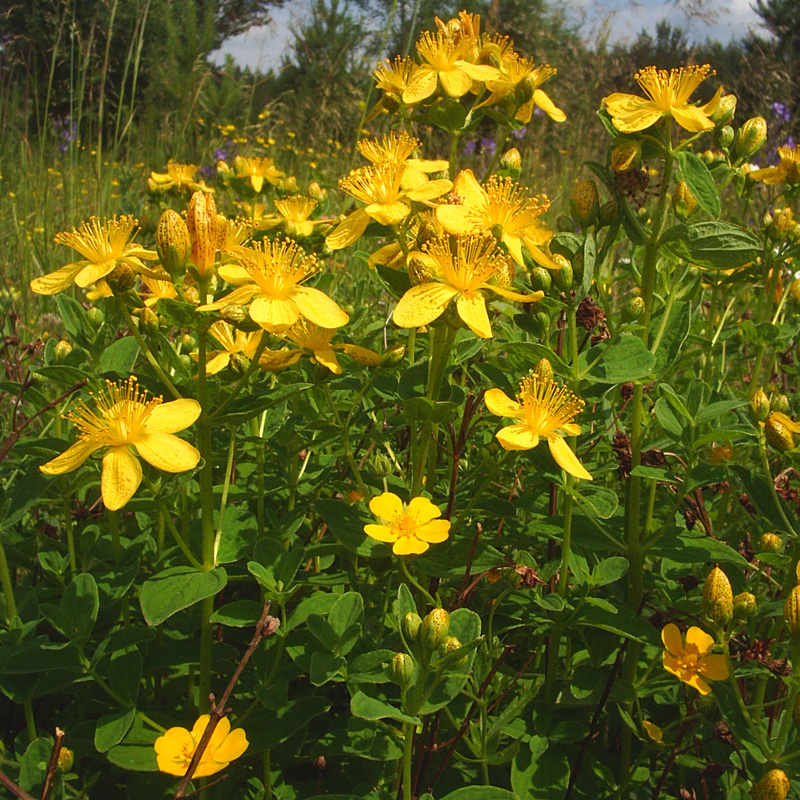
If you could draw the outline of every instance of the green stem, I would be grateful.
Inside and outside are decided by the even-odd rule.
[[[430,605],[434,607],[436,606],[436,601],[428,591],[413,577],[408,568],[405,556],[399,556],[398,560],[401,572],[406,581],[418,590],[425,598]]]
[[[17,616],[17,609],[14,596],[13,583],[5,550],[2,539],[2,535],[0,533],[0,580],[5,601],[7,622],[10,623],[13,618]]]
[[[404,724],[404,744],[402,760],[402,776],[403,800],[413,800],[412,783],[412,768],[413,742],[415,731],[415,725],[409,721]]]
[[[166,505],[159,495],[158,488],[145,477],[142,481],[151,493],[159,509],[161,519],[165,522],[171,533],[176,543],[186,557],[190,564],[200,571],[204,571],[203,564],[195,558],[188,546],[186,541],[178,530]]]
[[[26,723],[26,726],[30,742],[33,742],[37,737],[37,731],[32,707],[32,703],[30,699],[23,700],[23,706]]]
[[[795,686],[791,688],[784,706],[783,718],[781,724],[774,746],[772,753],[772,759],[777,761],[781,758],[788,734],[794,720],[794,716],[793,711],[800,692],[800,687]],[[791,655],[793,670],[793,674],[798,674],[800,651],[800,639],[795,636],[792,646]]]
[[[341,432],[341,439],[345,455],[356,483],[359,492],[363,498],[369,497],[369,491],[363,481],[358,464],[355,459],[350,442],[349,435],[349,415],[347,423],[343,422],[334,402],[330,390],[328,380],[323,383],[325,395],[337,425]]]
[[[765,429],[763,425],[758,425],[759,446],[759,450],[762,468],[769,487],[774,504],[786,528],[786,533],[797,539],[797,532],[788,518],[786,514],[782,503],[778,495],[772,475],[767,451]]]
[[[160,379],[175,399],[182,399],[181,395],[175,387],[170,379],[159,364],[146,341],[139,331],[137,326],[130,312],[122,298],[118,298],[118,306],[121,310],[130,331],[136,340],[147,360]]]
[[[267,338],[262,331],[262,335],[247,369],[234,386],[230,393],[213,411],[209,410],[208,417],[209,421],[214,420],[222,414],[236,398],[249,381],[254,372],[259,368],[260,359],[266,347],[267,342]]]
[[[728,677],[740,711],[745,721],[754,740],[758,745],[765,758],[769,758],[769,749],[760,729],[756,727],[754,722],[745,703],[735,677],[735,673],[728,648],[726,646],[725,656],[728,668]]]
[[[214,541],[214,551],[213,558],[215,564],[217,560],[217,557],[222,535],[224,512],[226,506],[230,485],[235,450],[236,432],[235,426],[231,431],[226,468],[223,485],[219,511],[217,528]]]
[[[263,774],[264,796],[264,800],[273,800],[274,794],[271,779],[271,751],[268,747],[263,754]]]

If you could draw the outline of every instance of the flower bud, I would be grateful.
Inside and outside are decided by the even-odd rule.
[[[709,115],[710,119],[714,123],[716,127],[727,126],[733,118],[736,109],[737,101],[736,95],[729,94],[721,97],[718,105],[715,111]]]
[[[640,163],[642,153],[641,142],[636,139],[623,139],[616,144],[612,151],[610,158],[610,164],[612,169],[616,172],[626,172],[632,170]]]
[[[783,613],[785,620],[790,631],[793,635],[800,631],[800,586],[795,586],[791,591],[784,602]]]
[[[767,441],[776,449],[782,452],[786,452],[794,448],[793,433],[773,414],[767,420],[765,424],[765,432]]]
[[[741,620],[747,619],[753,616],[755,612],[757,603],[755,595],[749,592],[743,592],[736,595],[733,599],[733,612],[734,618]]]
[[[530,101],[533,97],[536,86],[535,79],[530,75],[529,75],[517,83],[514,90],[514,100],[521,106]]]
[[[185,352],[191,352],[197,347],[198,343],[196,339],[190,334],[187,333],[182,335],[179,341],[180,348]]]
[[[233,371],[242,375],[247,372],[251,365],[251,359],[241,353],[232,353],[230,356],[230,365]]]
[[[729,622],[733,614],[733,596],[731,584],[725,573],[718,567],[714,567],[705,581],[703,592],[703,609],[706,616],[716,625],[721,627]]]
[[[216,254],[218,234],[216,205],[212,194],[196,191],[190,199],[187,215],[187,226],[191,243],[191,260],[200,276],[204,277],[213,270]]]
[[[599,210],[599,197],[597,187],[593,180],[585,179],[577,182],[573,188],[570,201],[570,212],[583,229],[592,224],[597,218]]]
[[[758,422],[765,422],[769,416],[770,412],[770,404],[769,399],[763,389],[758,389],[751,395],[750,402],[751,409],[754,420]]]
[[[788,233],[795,224],[792,209],[788,207],[783,207],[775,209],[774,216],[775,236],[779,239],[785,238]]]
[[[563,292],[567,292],[571,290],[573,282],[574,276],[573,268],[570,262],[562,256],[554,253],[553,260],[554,262],[561,265],[559,270],[553,274],[553,281],[557,288]]]
[[[146,307],[136,311],[136,315],[139,320],[139,329],[145,334],[149,336],[155,336],[158,332],[160,323],[157,314],[151,309]]]
[[[369,462],[370,468],[376,477],[381,478],[386,478],[394,473],[394,466],[388,455],[382,452],[378,452],[371,455]]]
[[[182,272],[191,251],[191,242],[187,225],[181,216],[175,211],[167,208],[160,216],[156,229],[156,249],[163,266],[171,276],[175,276]]]
[[[422,622],[420,615],[415,612],[409,612],[402,618],[401,626],[402,632],[405,639],[408,643],[416,642],[418,638],[419,633]]]
[[[425,652],[429,653],[433,653],[444,640],[448,633],[450,621],[448,612],[442,608],[434,608],[423,620],[419,630],[419,642]]]
[[[61,340],[55,345],[54,356],[54,360],[56,364],[61,364],[73,350],[72,346],[67,340]]]
[[[765,119],[760,116],[756,116],[746,121],[739,130],[736,139],[736,150],[737,156],[741,161],[749,158],[757,152],[765,143],[767,134],[767,124]]]
[[[58,755],[58,768],[65,772],[69,772],[73,765],[74,761],[74,751],[62,746]]]
[[[399,107],[399,102],[397,97],[394,93],[386,91],[383,95],[381,104],[384,109],[391,114],[397,111]]]
[[[530,324],[532,332],[539,338],[545,338],[549,335],[550,319],[547,313],[541,310],[537,310],[532,313],[530,317]]]
[[[105,314],[100,308],[92,307],[87,312],[87,319],[92,328],[97,330],[105,323]]]
[[[784,771],[780,769],[773,769],[765,773],[762,777],[755,785],[752,792],[753,800],[786,800],[790,789],[790,783]]]
[[[645,300],[640,296],[634,296],[628,300],[622,310],[622,318],[624,322],[631,322],[639,319],[645,310]]]
[[[548,380],[552,380],[554,376],[554,372],[550,361],[546,358],[541,358],[532,371],[532,374]]]
[[[672,199],[673,208],[678,216],[682,219],[686,219],[694,210],[698,204],[696,199],[689,189],[685,180],[681,179],[678,183],[673,194]]]
[[[410,685],[413,679],[415,668],[414,660],[407,653],[397,653],[392,660],[390,670],[391,678],[393,682],[404,688]]]
[[[783,544],[779,536],[772,532],[768,532],[761,535],[758,542],[757,549],[757,553],[770,553],[777,554],[781,552],[783,548]]]
[[[537,266],[530,271],[530,282],[534,291],[539,291],[548,292],[552,284],[552,276],[550,271],[545,268]]]
[[[249,315],[247,307],[242,305],[230,305],[232,306],[223,307],[220,311],[220,315],[223,320],[235,326],[249,319]]]
[[[521,170],[521,154],[517,148],[511,148],[503,154],[500,163],[500,168],[508,173],[511,177],[515,179],[519,177]]]
[[[789,411],[789,402],[788,397],[784,394],[780,394],[773,397],[770,404],[770,412],[779,412],[785,414]]]
[[[734,129],[729,125],[725,125],[717,128],[714,135],[716,144],[722,149],[727,150],[733,142],[735,135]]]
[[[427,263],[417,256],[413,255],[408,256],[407,265],[409,277],[412,285],[417,285],[431,282],[435,276],[435,272]]]
[[[393,346],[384,352],[381,357],[381,366],[386,367],[390,367],[395,366],[403,360],[407,351],[406,345],[400,344]]]
[[[461,648],[462,644],[458,638],[454,636],[446,636],[439,646],[437,651],[440,658],[444,659],[454,652]],[[457,669],[463,666],[467,660],[467,655],[464,654],[450,665],[452,668]]]
[[[122,263],[117,265],[114,269],[105,279],[114,294],[123,294],[131,289],[135,284],[135,275],[132,268],[128,264]]]
[[[308,196],[321,202],[327,198],[327,191],[321,187],[319,183],[313,180],[308,187]]]
[[[599,213],[599,222],[600,226],[606,226],[611,225],[617,222],[619,218],[619,212],[616,200],[609,200],[601,206]]]
[[[278,188],[288,194],[292,194],[298,192],[298,183],[295,176],[290,175],[279,181]]]

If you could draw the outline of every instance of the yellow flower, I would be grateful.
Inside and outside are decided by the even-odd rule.
[[[438,206],[436,210],[437,219],[448,233],[455,235],[489,232],[498,236],[518,265],[523,266],[522,246],[524,245],[537,263],[554,270],[559,269],[549,254],[548,244],[554,234],[539,224],[538,219],[550,206],[549,200],[544,196],[527,196],[517,183],[510,178],[500,179],[493,175],[484,188],[480,185],[471,170],[467,169],[459,173],[455,180],[451,197],[460,201]]]
[[[194,181],[194,176],[198,169],[197,165],[176,163],[170,159],[167,164],[166,173],[151,172],[148,182],[148,189],[151,193],[164,192],[174,188],[178,191],[195,191],[201,188],[201,184]]]
[[[320,364],[336,374],[340,374],[342,369],[338,362],[334,351],[338,349],[344,352],[359,363],[369,366],[378,366],[381,362],[381,356],[366,348],[347,343],[330,344],[336,329],[323,328],[302,318],[286,332],[285,336],[300,347],[310,351],[314,359]]]
[[[147,295],[143,295],[144,302],[147,307],[154,307],[160,299],[177,299],[178,295],[174,285],[169,280],[158,280],[146,277],[142,277],[142,282],[147,291]]]
[[[793,148],[785,147],[778,147],[778,154],[781,162],[776,166],[750,171],[747,175],[755,180],[760,180],[769,185],[773,185],[784,182],[790,185],[800,184],[800,144]]]
[[[39,467],[44,474],[64,474],[77,468],[98,449],[108,448],[102,460],[101,493],[104,504],[110,510],[117,510],[126,505],[138,488],[142,479],[142,468],[131,447],[150,464],[163,471],[174,473],[194,469],[201,455],[193,446],[173,434],[190,426],[199,416],[201,409],[196,400],[180,399],[164,403],[161,397],[148,398],[146,390],[141,392],[133,375],[127,381],[107,382],[106,390],[93,397],[97,410],[92,410],[80,401],[77,412],[68,415],[80,432],[79,440],[60,455]]]
[[[360,153],[375,165],[391,161],[402,163],[404,167],[400,185],[404,189],[412,188],[428,181],[427,174],[446,171],[449,166],[449,162],[445,160],[430,160],[411,157],[421,145],[421,141],[403,132],[399,136],[391,131],[380,140],[362,140],[357,146]]]
[[[509,450],[527,450],[537,446],[542,435],[547,439],[550,451],[557,464],[568,473],[580,479],[592,480],[590,473],[585,469],[564,439],[563,434],[574,436],[580,434],[580,426],[573,423],[574,418],[583,409],[584,403],[565,387],[560,387],[553,379],[537,374],[524,378],[521,382],[517,401],[512,400],[501,389],[489,389],[485,395],[485,402],[490,412],[498,416],[516,418],[520,422],[502,429],[495,435],[503,448]]]
[[[424,245],[423,250],[410,256],[432,275],[432,280],[411,287],[400,300],[393,313],[394,322],[401,327],[419,327],[431,323],[443,313],[454,298],[459,316],[474,333],[483,338],[491,338],[492,332],[483,291],[490,290],[509,300],[528,303],[540,300],[544,296],[542,291],[527,294],[520,294],[489,282],[493,277],[507,284],[511,266],[508,257],[497,249],[494,239],[490,236],[457,237],[454,252],[449,238],[433,241]]]
[[[482,105],[495,103],[513,91],[520,102],[514,118],[524,123],[530,122],[534,108],[539,107],[552,119],[557,122],[563,122],[567,119],[565,113],[557,107],[545,92],[539,87],[556,74],[558,70],[548,65],[536,65],[532,58],[523,58],[512,51],[504,54],[500,66],[501,74],[497,79],[486,82],[487,89],[493,93]]]
[[[712,654],[714,639],[697,626],[691,626],[684,638],[675,624],[669,623],[662,630],[662,638],[665,648],[662,658],[663,665],[666,670],[704,695],[709,694],[710,690],[707,680],[724,680],[730,676],[726,658],[720,654]]]
[[[722,93],[721,86],[710,102],[700,107],[689,104],[689,97],[700,84],[714,72],[707,63],[701,66],[694,65],[670,70],[659,70],[652,66],[644,68],[633,76],[646,94],[647,98],[625,93],[613,93],[605,99],[605,107],[611,116],[615,128],[624,133],[632,133],[647,129],[665,117],[673,117],[682,128],[694,133],[711,130],[716,126],[710,118],[719,104]]]
[[[472,37],[467,37],[457,42],[441,33],[423,32],[417,46],[417,52],[421,60],[402,96],[403,102],[409,105],[421,102],[434,94],[439,84],[447,95],[454,98],[462,97],[471,89],[474,81],[490,81],[498,78],[500,74],[498,69],[489,65],[472,64],[464,59],[474,50],[475,43]]]
[[[220,351],[212,351],[207,353],[206,374],[213,375],[227,367],[231,360],[231,356],[240,354],[248,359],[252,359],[257,349],[264,331],[246,332],[235,329],[228,323],[220,320],[214,323],[209,327],[209,331],[224,349]]]
[[[185,775],[210,719],[210,714],[199,716],[191,731],[181,727],[172,727],[154,742],[159,770],[168,774],[181,777]],[[231,731],[229,718],[222,717],[216,727],[194,773],[194,777],[199,778],[210,776],[226,768],[230,762],[240,757],[247,750],[248,742],[244,730],[240,728]]]
[[[114,217],[108,220],[92,217],[89,222],[83,222],[78,229],[57,234],[54,239],[55,243],[70,247],[82,255],[83,259],[64,266],[53,272],[32,280],[29,285],[36,294],[50,295],[60,293],[73,284],[85,288],[99,283],[119,267],[127,267],[136,272],[154,277],[168,277],[146,267],[142,260],[157,260],[157,254],[131,241],[136,232],[137,220],[129,216]]]
[[[202,311],[217,310],[228,306],[249,304],[249,316],[266,331],[277,333],[283,332],[303,317],[323,327],[338,328],[347,323],[349,317],[335,302],[320,290],[303,285],[304,281],[317,272],[317,262],[313,256],[307,256],[296,242],[289,239],[282,242],[272,241],[256,242],[252,248],[239,247],[237,254],[241,266],[222,266],[218,272],[225,280],[239,287],[218,301],[197,308]]]
[[[299,195],[289,197],[275,201],[276,214],[262,215],[256,224],[261,229],[270,229],[281,225],[288,235],[296,237],[306,237],[312,235],[315,226],[321,223],[315,220],[311,220],[310,216],[317,206],[317,200]]]
[[[642,724],[649,738],[658,744],[663,744],[663,731],[659,726],[647,720],[643,720]]]
[[[397,56],[393,61],[385,60],[378,63],[373,74],[377,88],[388,94],[400,97],[408,86],[416,66],[412,58],[408,57],[404,58]]]
[[[388,491],[370,500],[369,507],[372,513],[380,520],[380,524],[367,524],[364,528],[365,533],[373,539],[392,544],[393,552],[397,555],[421,554],[429,549],[430,544],[443,542],[449,537],[450,521],[438,519],[441,515],[441,510],[425,497],[415,497],[406,506],[398,496]]]
[[[240,156],[235,156],[232,170],[223,160],[218,163],[217,168],[221,178],[228,181],[233,178],[235,182],[249,184],[253,192],[257,194],[261,192],[265,180],[272,185],[277,185],[286,175],[276,168],[274,160],[268,157],[260,158],[255,157],[247,158]]]
[[[331,250],[341,249],[353,243],[363,234],[371,219],[386,227],[401,223],[411,212],[411,201],[428,202],[445,194],[453,188],[452,182],[445,179],[424,182],[405,189],[402,184],[405,171],[405,165],[392,160],[378,165],[363,168],[340,180],[339,185],[344,191],[367,205],[353,212],[326,237],[326,244]]]

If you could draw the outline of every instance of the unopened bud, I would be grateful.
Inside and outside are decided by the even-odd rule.
[[[370,459],[370,468],[376,477],[381,478],[386,478],[394,472],[394,466],[388,455],[382,452],[376,452]]]
[[[91,327],[97,330],[105,323],[105,314],[100,308],[92,307],[87,312],[87,318]]]
[[[623,139],[614,146],[610,158],[610,167],[616,172],[626,172],[632,170],[640,163],[642,153],[641,142],[637,139]]]
[[[135,274],[132,268],[127,264],[123,263],[117,265],[114,269],[105,279],[114,294],[123,294],[131,289],[135,284]]]
[[[706,616],[718,626],[725,626],[730,620],[733,613],[733,594],[730,582],[725,573],[718,567],[714,567],[706,579],[703,591],[703,609]]]
[[[622,310],[622,318],[624,322],[631,322],[640,318],[645,310],[645,300],[640,296],[634,296],[627,301]]]
[[[521,167],[522,161],[520,151],[516,148],[511,148],[503,154],[500,163],[500,168],[509,174],[513,178],[518,178],[521,171]]]
[[[175,211],[167,208],[160,216],[156,229],[156,249],[163,266],[171,276],[175,276],[183,271],[191,250],[191,242],[187,225],[181,216]]]
[[[415,668],[414,660],[407,653],[397,653],[393,658],[391,664],[390,670],[392,681],[404,688],[410,685],[413,679]]]
[[[673,207],[676,213],[680,218],[685,219],[694,211],[698,204],[696,199],[689,189],[688,185],[685,180],[681,179],[676,186],[672,199]]]
[[[539,338],[543,339],[547,337],[549,333],[550,323],[550,319],[547,313],[541,310],[537,310],[532,313],[530,317],[530,323],[532,332]]]
[[[773,397],[773,398],[770,404],[770,412],[779,412],[785,414],[789,411],[789,402],[788,398],[785,394],[781,394]]]
[[[458,638],[454,636],[446,636],[439,646],[437,651],[440,658],[442,659],[446,658],[453,653],[461,648],[462,644]],[[456,669],[464,665],[467,660],[467,655],[464,654],[450,665]]]
[[[760,116],[756,116],[746,121],[739,130],[736,139],[736,152],[737,156],[741,161],[749,158],[753,155],[764,145],[767,135],[767,124],[765,119]]]
[[[58,768],[65,772],[69,772],[73,765],[74,761],[74,752],[68,748],[62,746],[58,755]]]
[[[386,367],[391,367],[400,363],[405,357],[407,350],[406,345],[399,344],[393,346],[384,352],[381,357],[381,366]]]
[[[778,239],[784,238],[795,224],[792,209],[788,207],[782,207],[775,210],[775,234]]]
[[[792,431],[773,413],[767,420],[765,424],[765,432],[767,441],[774,447],[781,452],[786,452],[794,448],[794,441]]]
[[[281,190],[288,194],[295,194],[298,190],[298,183],[296,177],[290,175],[280,181],[278,185]]]
[[[412,285],[417,285],[431,282],[435,276],[435,271],[428,263],[418,256],[411,254],[407,261],[408,274]]]
[[[736,109],[737,101],[736,95],[730,94],[721,97],[718,105],[714,112],[708,115],[716,127],[727,126],[733,118]]]
[[[197,340],[190,334],[187,333],[182,335],[179,341],[181,349],[185,352],[190,352],[194,350],[197,346]]]
[[[223,307],[220,311],[220,317],[225,321],[233,325],[237,325],[250,318],[247,307],[242,305],[230,305],[232,306]]]
[[[384,92],[381,104],[384,109],[391,114],[397,111],[399,107],[399,102],[397,96],[391,92]]]
[[[718,147],[723,150],[728,150],[733,142],[735,135],[734,129],[730,125],[726,125],[715,130],[714,137],[715,141]]]
[[[790,632],[794,635],[800,630],[800,586],[795,586],[789,594],[784,603],[783,614]]]
[[[218,238],[218,227],[216,205],[212,194],[196,191],[190,199],[187,215],[187,226],[191,243],[191,260],[201,277],[205,276],[212,271],[215,262]]]
[[[589,179],[585,179],[577,182],[573,188],[570,200],[570,210],[573,217],[583,229],[596,221],[599,210],[599,195],[595,182]]]
[[[403,618],[401,623],[402,633],[407,643],[412,643],[417,641],[422,621],[420,615],[415,612],[408,612]]]
[[[619,218],[619,212],[617,202],[614,200],[610,200],[601,206],[599,213],[599,222],[600,226],[606,226],[611,225],[617,222]]]
[[[755,784],[752,793],[753,800],[786,800],[790,789],[790,782],[784,771],[780,769],[771,769]]]
[[[742,592],[733,597],[733,614],[736,619],[742,620],[750,618],[754,615],[756,609],[757,601],[755,595],[749,592]]]
[[[552,380],[554,376],[553,368],[551,362],[546,358],[541,358],[532,371],[532,374],[550,380]]]
[[[54,356],[54,360],[56,364],[62,363],[72,351],[72,346],[67,340],[61,340],[55,345]]]
[[[758,542],[757,549],[757,553],[772,553],[776,554],[781,552],[783,548],[783,544],[779,536],[772,532],[768,532],[761,535]]]
[[[450,621],[448,612],[442,608],[435,608],[424,618],[419,630],[419,641],[424,651],[430,654],[434,652],[442,642],[448,634]]]
[[[558,254],[553,254],[553,261],[560,267],[553,275],[553,281],[558,289],[564,292],[568,292],[572,286],[574,275],[572,265],[565,257]]]
[[[514,98],[519,105],[521,106],[530,101],[533,97],[536,87],[535,79],[530,75],[517,83],[514,90]]]
[[[548,292],[552,284],[552,276],[550,271],[545,268],[537,266],[531,270],[530,277],[530,282],[534,291],[539,291]]]
[[[769,399],[763,389],[758,389],[751,395],[750,402],[751,411],[755,422],[765,422],[769,416],[770,412],[770,404]]]
[[[149,336],[155,336],[158,332],[160,324],[158,316],[152,309],[146,307],[138,310],[136,315],[139,319],[139,329],[145,334]]]

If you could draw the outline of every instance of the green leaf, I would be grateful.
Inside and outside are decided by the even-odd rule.
[[[395,298],[399,298],[412,287],[408,274],[405,270],[401,270],[384,265],[378,263],[376,270],[381,279],[391,293]]]
[[[720,200],[715,182],[706,164],[694,153],[684,150],[673,153],[680,177],[685,181],[691,193],[697,201],[699,206],[711,216],[717,219],[720,214]]]
[[[314,508],[326,522],[334,538],[348,551],[353,554],[367,557],[377,552],[386,552],[386,545],[370,538],[364,532],[364,522],[375,520],[365,520],[354,507],[350,506],[343,500],[320,499],[314,503]]]
[[[357,717],[370,720],[389,719],[420,725],[420,718],[407,715],[390,704],[366,694],[362,691],[358,691],[352,696],[350,704],[350,712]]]
[[[327,712],[330,708],[330,703],[320,696],[304,696],[281,704],[275,709],[269,712],[269,724],[261,726],[251,734],[251,727],[247,728],[249,740],[254,753],[259,749],[272,748],[286,740],[293,734],[305,726],[311,719]],[[259,701],[267,694],[273,691],[271,687],[260,687],[255,690]]]
[[[19,787],[26,791],[38,795],[44,782],[48,763],[54,742],[53,738],[49,736],[43,736],[36,739],[28,745],[19,763]]]
[[[685,225],[678,225],[666,231],[662,239],[665,249],[677,257],[702,267],[713,269],[730,269],[740,267],[753,261],[758,255],[762,246],[758,237],[748,229],[731,223],[715,221],[706,221]]]
[[[141,588],[140,599],[141,610],[147,624],[152,626],[159,625],[174,614],[216,594],[224,588],[227,582],[227,575],[224,569],[220,567],[208,572],[201,572],[189,566],[180,566],[165,570],[145,581]]]
[[[364,600],[359,592],[347,592],[339,597],[329,613],[328,622],[336,638],[336,652],[340,655],[346,655],[356,643],[361,633],[362,624],[364,615]]]
[[[325,652],[318,651],[313,653],[311,657],[309,678],[313,686],[320,686],[326,683],[338,675],[346,663],[344,658]]]
[[[103,754],[121,742],[131,727],[136,716],[136,708],[130,708],[102,716],[97,722],[95,730],[94,740],[95,748]]]
[[[87,573],[83,573],[75,576],[65,589],[61,600],[60,609],[66,624],[66,630],[61,631],[71,638],[77,638],[87,636],[91,633],[97,618],[99,607],[99,597],[97,584],[93,576]]]
[[[511,786],[524,800],[551,800],[564,796],[568,784],[570,771],[568,758],[562,748],[553,747],[545,757],[540,757],[538,741],[533,751],[534,743],[533,739],[530,747],[521,747],[512,764],[511,775]]]
[[[97,368],[98,374],[124,377],[128,377],[133,371],[139,352],[139,345],[134,337],[130,336],[115,341],[102,351]]]
[[[613,556],[603,560],[592,569],[590,580],[594,588],[605,586],[618,580],[625,575],[628,570],[629,564],[626,558],[618,556]]]
[[[56,298],[59,314],[64,323],[66,331],[81,344],[87,343],[88,339],[88,328],[86,316],[86,312],[78,301],[66,294],[59,294]]]
[[[247,627],[254,626],[260,617],[263,609],[263,605],[256,601],[248,600],[238,600],[224,605],[213,613],[209,621],[214,624],[220,624],[231,627]]]
[[[594,598],[588,597],[585,603],[576,614],[575,622],[580,625],[585,625],[603,630],[647,644],[660,647],[659,632],[642,617],[624,606],[619,606],[614,613],[604,606],[594,603]]]
[[[590,364],[591,366],[585,376],[598,383],[619,384],[639,380],[650,375],[656,359],[637,335],[624,334],[607,345],[599,345],[591,348],[579,357],[581,369],[585,371]]]
[[[124,650],[118,650],[112,654],[108,671],[108,680],[112,689],[120,699],[134,705],[138,695],[143,666],[141,653],[138,647],[131,647]]]
[[[608,519],[612,517],[618,506],[618,497],[616,492],[608,488],[581,481],[578,489],[572,489],[573,493],[577,497],[579,501],[583,501],[588,504],[597,516],[602,519]]]
[[[457,99],[447,97],[434,104],[429,109],[420,119],[429,124],[451,133],[458,133],[462,131],[465,123],[467,114],[466,109]]]
[[[468,786],[456,790],[445,796],[442,800],[519,800],[519,796],[512,792],[498,787],[486,786]]]
[[[154,772],[158,770],[154,743],[160,734],[145,728],[137,717],[122,741],[109,749],[106,756],[111,763],[126,770]]]

